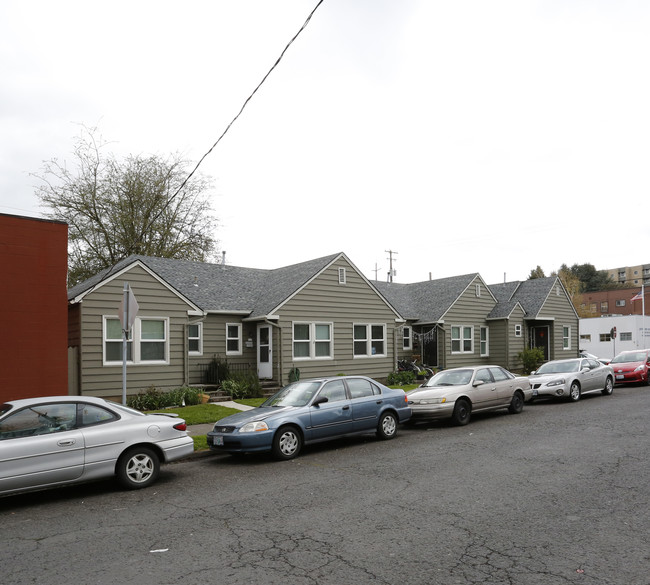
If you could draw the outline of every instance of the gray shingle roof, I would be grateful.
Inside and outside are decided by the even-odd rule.
[[[531,279],[524,281],[515,281],[501,284],[489,285],[490,289],[499,302],[495,310],[498,308],[499,312],[505,312],[509,306],[511,311],[514,306],[513,303],[519,302],[525,312],[527,318],[536,318],[543,307],[544,303],[556,282],[558,277],[544,277],[546,278]]]
[[[111,268],[68,290],[68,299],[71,300],[84,293],[110,276],[139,261],[181,294],[205,311],[248,312],[252,318],[269,314],[305,284],[341,255],[340,253],[281,268],[268,270],[247,268],[182,260],[141,256],[131,256],[121,261]]]
[[[373,283],[380,292],[397,310],[404,318],[425,323],[432,323],[440,321],[444,315],[467,287],[479,275],[476,273],[428,281],[411,284],[402,284],[373,281]]]

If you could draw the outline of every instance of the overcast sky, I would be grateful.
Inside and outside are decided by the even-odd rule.
[[[396,282],[411,282],[478,272],[490,283],[525,279],[538,264],[549,274],[563,264],[590,263],[602,269],[650,262],[650,164],[650,3],[644,0],[325,0],[301,35],[200,170],[215,179],[211,199],[219,225],[216,235],[230,265],[273,268],[343,251],[368,278],[386,279],[389,249],[395,251]],[[317,4],[317,0],[100,1],[1,0],[0,13],[0,213],[41,216],[33,176],[47,159],[69,160],[81,126],[98,126],[116,155],[180,153],[195,163],[214,143]]]

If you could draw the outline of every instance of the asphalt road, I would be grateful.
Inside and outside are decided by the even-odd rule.
[[[0,499],[0,581],[4,584],[187,584],[355,585],[362,584],[417,585],[421,584],[598,585],[646,585],[650,584],[649,442],[650,387],[617,387],[611,397],[590,396],[575,404],[539,402],[527,406],[519,416],[502,413],[478,416],[465,428],[437,422],[403,429],[395,440],[383,442],[372,437],[335,442],[306,449],[296,461],[276,462],[265,456],[235,458],[224,455],[210,455],[166,466],[157,485],[144,491],[126,492],[108,482]]]

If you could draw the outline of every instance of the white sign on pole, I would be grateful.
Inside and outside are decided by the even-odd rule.
[[[123,295],[120,307],[120,321],[122,326],[123,336],[123,354],[122,377],[122,403],[126,406],[126,375],[127,353],[128,334],[135,321],[139,308],[137,301],[128,283],[124,283]]]

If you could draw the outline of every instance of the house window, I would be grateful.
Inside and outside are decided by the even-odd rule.
[[[632,333],[630,332],[624,332],[620,333],[620,341],[632,341]]]
[[[353,327],[354,334],[353,347],[353,353],[354,357],[377,357],[386,355],[386,326],[382,324],[355,324]]]
[[[123,362],[123,333],[120,320],[116,318],[104,318],[104,363],[111,362]],[[132,348],[133,350],[132,335],[132,329],[128,333],[127,350],[127,361],[132,363],[133,359]]]
[[[597,304],[595,303],[590,303],[590,312],[592,313],[596,313],[597,311]]]
[[[476,297],[480,297],[481,295],[481,286],[480,284],[476,284],[475,287],[475,291]]]
[[[489,328],[484,326],[480,327],[480,356],[489,356]]]
[[[617,299],[616,302],[616,307],[624,307],[626,306],[626,302],[625,299]]]
[[[580,336],[580,340],[586,342],[590,343],[591,341],[591,334],[581,334]]]
[[[600,308],[602,313],[607,313],[608,311],[608,301],[603,301],[601,302],[601,306]]]
[[[473,353],[473,327],[469,326],[451,326],[451,349],[452,353]]]
[[[522,325],[520,324],[516,324],[514,327],[514,331],[515,337],[521,337],[522,335]]]
[[[140,326],[140,341],[139,346],[140,352],[139,361],[144,362],[162,362],[166,360],[167,333],[166,320],[158,319],[148,318],[139,320]]]
[[[403,329],[403,349],[406,350],[411,350],[412,348],[412,343],[411,328],[407,326],[406,325]]]
[[[294,323],[293,328],[293,353],[294,359],[328,359],[332,357],[332,323]]]
[[[226,355],[242,355],[242,325],[239,323],[228,323],[226,326]]]
[[[190,355],[202,355],[202,323],[197,323],[193,324],[188,324],[188,351]]]
[[[339,284],[346,284],[346,269],[344,268],[339,268],[338,270],[339,280]]]
[[[563,326],[563,349],[566,350],[570,350],[571,348],[571,328],[567,326]]]
[[[599,335],[600,342],[609,342],[611,341],[611,337],[610,333],[605,333]]]
[[[168,318],[145,317],[136,319],[130,332],[127,344],[127,361],[132,364],[155,363],[168,363]],[[114,365],[122,362],[122,331],[119,319],[111,317],[104,317],[104,365]]]

